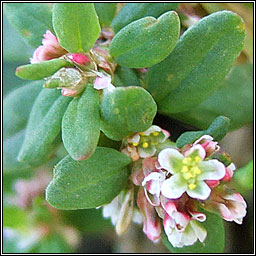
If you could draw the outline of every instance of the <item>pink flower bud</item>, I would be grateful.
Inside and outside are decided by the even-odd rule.
[[[90,61],[89,57],[83,54],[75,53],[72,54],[68,56],[70,60],[71,60],[76,63],[80,65],[86,65],[90,63]]]
[[[218,186],[219,184],[219,180],[206,180],[206,184],[211,188],[214,188]]]
[[[48,60],[60,57],[67,53],[67,51],[63,48],[60,45],[57,38],[48,30],[47,30],[42,41],[42,43],[43,45],[38,47],[35,51],[32,58],[30,58],[30,60],[31,64],[32,64]]]
[[[78,91],[72,90],[67,88],[63,88],[65,89],[62,89],[61,94],[62,92],[62,96],[74,97],[75,96],[78,94]]]

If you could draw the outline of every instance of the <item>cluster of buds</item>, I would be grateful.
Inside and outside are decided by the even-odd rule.
[[[158,150],[164,142],[168,139],[169,133],[156,126],[153,126],[143,133],[138,133],[124,140],[122,152],[126,153],[134,160],[132,172],[130,179],[133,186],[137,186],[138,193],[134,195],[133,199],[137,204],[129,204],[130,210],[130,217],[134,211],[139,211],[142,217],[143,226],[143,230],[147,237],[154,242],[158,242],[161,237],[161,222],[170,243],[175,247],[189,246],[193,244],[197,241],[204,242],[207,236],[207,231],[203,224],[207,217],[207,211],[214,212],[220,215],[223,219],[241,224],[244,216],[246,215],[246,203],[241,195],[237,193],[229,186],[229,182],[233,175],[235,168],[234,164],[229,161],[221,161],[213,157],[219,155],[221,151],[217,142],[214,142],[212,137],[208,135],[204,135],[192,144],[186,145],[181,149],[174,147],[165,147],[161,150]],[[116,207],[112,204],[115,200],[110,205],[104,206],[104,210],[108,207],[109,215],[103,214],[106,216],[111,216],[110,209]],[[120,202],[120,205],[124,204],[125,200]]]
[[[46,81],[44,85],[45,88],[53,88],[62,89],[62,96],[77,97],[83,91],[88,83],[93,84],[95,89],[110,91],[114,89],[114,87],[111,82],[116,66],[112,61],[108,51],[97,46],[88,53],[69,53],[63,48],[60,45],[57,37],[47,30],[42,41],[42,46],[39,46],[35,51],[30,61],[32,64],[56,58],[63,58],[72,64],[73,64],[73,67],[66,68],[62,68],[50,77],[46,78]]]

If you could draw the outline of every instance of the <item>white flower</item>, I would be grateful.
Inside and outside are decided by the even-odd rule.
[[[179,152],[178,150],[170,148],[165,149],[160,152],[158,156],[158,160],[161,167],[167,170],[172,176],[164,181],[162,184],[161,191],[164,196],[171,199],[175,199],[181,197],[185,191],[191,197],[196,199],[205,200],[209,197],[211,190],[204,180],[219,180],[223,178],[225,174],[225,167],[222,163],[215,159],[211,160],[204,161],[206,154],[205,150],[201,145],[197,144],[184,153],[184,155]]]

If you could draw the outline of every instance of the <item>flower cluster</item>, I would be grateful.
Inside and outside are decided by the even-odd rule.
[[[129,203],[129,213],[121,216],[129,216],[130,220],[126,224],[124,231],[132,218],[134,212],[140,212],[143,223],[143,230],[147,237],[154,242],[158,242],[161,237],[161,222],[170,243],[175,247],[189,246],[193,244],[197,241],[204,242],[207,236],[207,231],[204,226],[204,222],[207,217],[207,211],[214,212],[220,215],[223,219],[241,224],[243,218],[246,214],[246,203],[241,195],[235,192],[228,185],[235,169],[234,164],[219,160],[213,157],[221,150],[218,143],[213,141],[212,137],[208,135],[203,136],[192,144],[186,145],[180,149],[171,146],[158,151],[159,146],[168,139],[169,133],[157,126],[153,126],[143,133],[137,133],[130,137],[124,140],[122,152],[129,154],[134,161],[131,177],[130,178],[131,182],[130,186],[138,186],[137,193],[129,199],[136,201],[137,205]],[[116,198],[112,203],[104,207],[104,212],[108,209],[108,214],[104,214],[105,217],[112,215],[110,209],[116,208],[120,219],[120,214],[123,210],[118,210],[114,205]],[[120,205],[127,205],[127,200],[124,196]]]
[[[50,77],[46,78],[46,81],[44,85],[45,88],[56,88],[62,90],[62,95],[65,96],[73,97],[77,96],[84,90],[87,83],[92,83],[96,90],[112,91],[115,88],[111,82],[116,67],[117,66],[110,61],[110,56],[107,50],[104,49],[97,45],[88,53],[69,53],[63,48],[60,45],[57,37],[47,30],[42,41],[42,45],[37,48],[34,53],[32,58],[30,60],[31,64],[33,64],[57,58],[63,58],[72,63],[75,67],[63,68]],[[111,40],[110,36],[109,40]]]

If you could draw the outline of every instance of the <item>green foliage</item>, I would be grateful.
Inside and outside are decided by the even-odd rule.
[[[111,25],[115,33],[116,33],[124,27],[128,25],[129,23],[147,16],[152,16],[156,18],[163,14],[164,13],[171,10],[175,10],[178,6],[178,3],[126,3],[117,16],[116,16]]]
[[[40,45],[42,41],[43,35],[47,30],[53,31],[52,27],[51,14],[51,8],[49,4],[41,3],[5,3],[4,8],[5,6],[4,12],[12,26],[20,33],[27,43],[33,47],[36,47]]]
[[[99,97],[97,92],[90,83],[88,84],[86,89],[83,94],[80,98],[76,98],[72,100],[67,109],[63,118],[62,125],[62,139],[65,147],[71,157],[75,160],[80,160],[85,159],[91,156],[94,152],[97,146],[100,134],[100,116]]]
[[[93,155],[88,159],[79,161],[75,161],[69,156],[66,157],[55,166],[53,179],[48,186],[46,192],[46,200],[54,207],[60,209],[72,210],[77,209],[94,208],[110,202],[122,189],[127,181],[128,177],[128,171],[127,166],[131,161],[131,159],[125,155],[111,148],[104,148],[98,147]]]
[[[117,66],[117,67],[114,74],[114,80],[113,84],[116,86],[140,86],[141,84],[141,83],[137,74],[134,69],[126,68],[128,67]]]
[[[200,212],[204,212],[205,213],[207,217],[205,222],[199,223],[205,228],[207,232],[207,236],[204,242],[204,243],[197,241],[194,245],[190,246],[186,246],[181,248],[175,247],[172,246],[168,240],[168,239],[164,232],[163,231],[162,240],[164,245],[173,253],[188,253],[192,254],[193,253],[197,254],[202,253],[223,253],[225,245],[225,231],[223,221],[221,218],[213,213],[206,212],[200,210]]]
[[[104,95],[101,105],[101,113],[102,121],[101,128],[104,133],[108,137],[113,140],[120,140],[124,137],[132,133],[137,132],[144,131],[150,127],[152,123],[157,110],[157,107],[152,97],[147,91],[140,87],[129,86],[131,87],[120,87],[115,89],[115,90]]]
[[[67,61],[63,59],[53,59],[51,60],[45,61],[33,64],[24,65],[17,68],[16,71],[16,76],[23,79],[32,80],[40,80],[44,78],[48,77],[52,75],[61,68],[64,67],[73,66],[72,64]]]
[[[61,127],[61,123],[62,117],[68,105],[72,98],[61,96],[60,91],[56,90],[42,89],[35,102],[31,111],[26,130],[25,138],[22,146],[18,156],[18,160],[24,162],[32,163],[36,161],[40,161],[48,156],[51,152],[53,148],[54,142],[58,135],[60,131]]]
[[[177,147],[181,148],[187,144],[188,144],[192,143],[198,139],[202,136],[207,134],[212,136],[216,141],[220,141],[225,136],[229,129],[230,124],[230,120],[226,117],[222,116],[219,116],[214,120],[207,130],[202,131],[198,131],[186,132],[181,135],[177,140],[176,143]]]
[[[117,3],[94,3],[94,6],[98,16],[101,27],[106,27],[110,26],[113,19],[115,15],[117,6]]]
[[[142,68],[152,66],[166,58],[176,45],[179,35],[180,25],[179,18],[176,12],[171,11],[166,13],[165,13],[157,19],[153,17],[146,17],[133,22],[125,27],[115,35],[110,45],[110,53],[117,63],[120,65],[133,68]]]
[[[146,87],[152,94],[158,104],[160,112],[167,114],[182,112],[199,104],[216,90],[224,79],[231,67],[234,61],[238,56],[242,48],[245,35],[244,24],[241,18],[237,15],[228,11],[222,11],[210,15],[202,19],[196,24],[192,26],[183,34],[175,48],[169,56],[165,60],[149,69],[146,76]]]
[[[100,26],[96,12],[93,3],[55,3],[53,9],[53,26],[61,46],[69,52],[77,53],[82,52],[88,52],[92,48],[100,33]]]
[[[28,220],[26,211],[20,208],[13,206],[8,206],[3,208],[3,225],[4,227],[15,228],[21,228],[26,225]]]
[[[253,171],[253,160],[252,160],[249,162],[244,166],[235,171],[233,181],[236,185],[236,190],[237,188],[238,192],[245,193],[249,190],[252,190],[253,188],[253,176],[254,178]]]
[[[26,163],[22,163],[17,160],[18,153],[24,140],[25,130],[33,104],[36,98],[42,89],[42,81],[30,83],[11,92],[4,98],[3,107],[3,136],[4,140],[3,145],[3,169],[5,173],[14,172],[18,170],[20,171],[30,168],[30,165]],[[19,176],[16,174],[17,178]]]
[[[230,73],[219,89],[212,95],[198,106],[185,112],[171,114],[171,116],[186,123],[198,128],[202,129],[206,129],[217,116],[222,115],[227,116],[230,120],[230,129],[232,130],[237,129],[253,121],[253,66],[250,64],[243,65],[237,65],[233,67]]]

